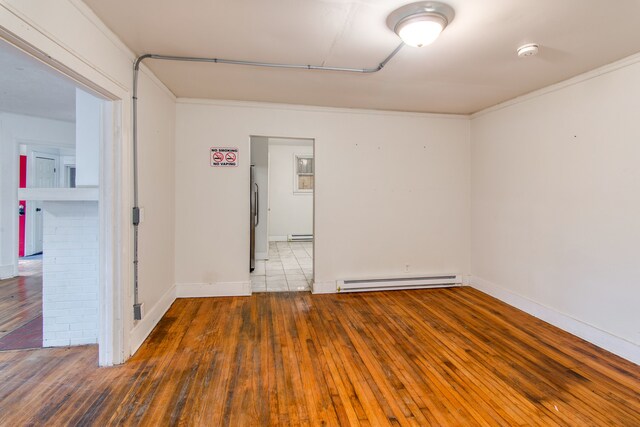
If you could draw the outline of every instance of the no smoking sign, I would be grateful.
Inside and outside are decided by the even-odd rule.
[[[212,167],[238,167],[238,148],[228,147],[212,147],[210,150],[210,162]]]

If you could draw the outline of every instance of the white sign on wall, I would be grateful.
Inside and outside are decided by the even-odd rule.
[[[234,167],[238,166],[238,147],[212,147],[210,150],[210,162],[212,167]]]

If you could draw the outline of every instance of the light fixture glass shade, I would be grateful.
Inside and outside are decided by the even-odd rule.
[[[388,27],[398,35],[407,46],[420,47],[428,45],[434,42],[442,31],[452,22],[455,16],[455,12],[453,8],[447,4],[436,1],[421,1],[405,5],[391,12],[386,21]]]
[[[425,14],[411,17],[401,21],[396,27],[396,32],[406,45],[416,47],[420,47],[428,45],[434,42],[438,37],[446,25],[445,20],[436,15]]]

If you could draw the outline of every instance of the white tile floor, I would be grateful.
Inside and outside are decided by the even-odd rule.
[[[252,291],[258,292],[310,291],[313,274],[312,268],[313,264],[312,255],[313,255],[312,242],[270,242],[268,261],[256,261],[255,270],[251,273]]]

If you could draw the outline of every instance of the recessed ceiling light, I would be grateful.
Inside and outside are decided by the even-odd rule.
[[[536,55],[539,51],[539,45],[534,43],[530,43],[519,47],[517,50],[517,55],[520,57],[528,57]]]
[[[453,19],[455,15],[454,9],[444,3],[427,1],[408,4],[396,10],[390,14],[387,20],[387,25],[402,39],[405,44],[415,47],[420,47],[428,45],[435,41],[443,30]]]

